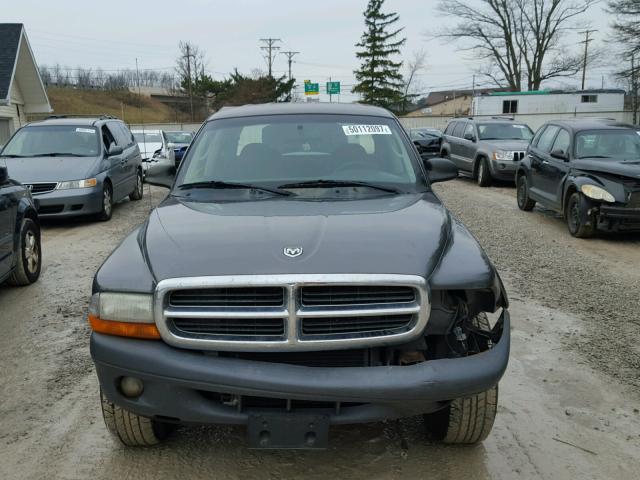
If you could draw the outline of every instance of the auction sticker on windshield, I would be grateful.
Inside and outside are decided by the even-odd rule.
[[[378,134],[391,135],[392,133],[389,127],[385,125],[343,125],[342,127],[344,132],[346,136],[359,135],[373,135]]]
[[[85,128],[76,128],[76,130],[74,131],[81,133],[88,133],[92,134],[96,132],[96,130],[95,129]]]

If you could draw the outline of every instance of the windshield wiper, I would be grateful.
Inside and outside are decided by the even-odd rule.
[[[393,188],[370,183],[366,182],[345,180],[338,180],[319,179],[302,182],[285,184],[278,186],[278,188],[317,188],[337,186],[358,186],[372,188],[391,193],[400,193],[399,190]]]
[[[59,152],[54,152],[52,153],[44,153],[31,155],[31,157],[57,157],[61,156],[78,157],[86,157],[87,155],[73,153]]]
[[[207,181],[187,183],[179,185],[178,188],[183,190],[186,189],[198,188],[221,189],[250,189],[259,190],[283,196],[289,196],[293,193],[271,188],[249,184],[213,180],[211,181]]]
[[[597,158],[613,158],[609,156],[599,155],[586,155],[588,156],[584,156],[578,157],[578,159],[582,159]]]
[[[23,158],[26,156],[21,155],[9,154],[2,154],[0,157],[11,158]]]

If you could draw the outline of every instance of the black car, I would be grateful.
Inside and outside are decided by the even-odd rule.
[[[507,366],[510,342],[508,300],[499,275],[473,236],[442,204],[430,184],[457,177],[457,167],[441,158],[422,160],[394,116],[386,110],[365,105],[280,103],[222,109],[206,121],[188,150],[167,198],[152,212],[146,222],[120,244],[96,273],[89,312],[91,353],[102,390],[102,410],[107,428],[126,445],[149,445],[159,442],[173,423],[245,425],[252,448],[315,448],[327,446],[329,425],[371,422],[423,414],[432,437],[450,443],[477,443],[489,435],[497,409],[497,385]],[[486,312],[498,313],[492,326]]]
[[[41,252],[40,229],[36,206],[28,189],[19,183],[9,178],[6,166],[0,164],[0,284],[6,281],[14,285],[28,285],[36,281],[40,274],[42,257]]]
[[[408,131],[409,136],[419,152],[423,157],[434,156],[439,156],[442,140],[442,133],[440,130],[433,128],[413,128]]]
[[[531,211],[537,202],[564,215],[571,235],[578,237],[590,237],[596,230],[615,231],[640,231],[640,128],[606,119],[577,119],[550,122],[542,126],[537,132],[517,173],[517,200],[519,208],[526,211]]]

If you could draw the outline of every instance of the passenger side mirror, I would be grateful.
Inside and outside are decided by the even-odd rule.
[[[0,166],[0,184],[3,184],[7,182],[9,178],[8,174],[8,170],[7,167],[3,166]]]
[[[427,171],[431,183],[447,181],[458,177],[458,169],[454,163],[447,159],[438,157],[432,157],[434,158],[424,159],[423,162]]]
[[[560,160],[568,161],[569,159],[567,154],[562,150],[557,149],[559,150],[553,150],[550,154],[553,158],[562,159]]]
[[[472,133],[465,133],[464,135],[464,139],[470,141],[475,142],[476,140],[475,135]]]
[[[109,149],[107,154],[108,156],[112,156],[121,155],[123,152],[123,148],[112,143]]]

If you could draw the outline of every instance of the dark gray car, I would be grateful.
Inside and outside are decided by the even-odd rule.
[[[139,200],[143,196],[141,157],[138,147],[130,131],[122,121],[111,118],[55,118],[29,124],[18,130],[4,147],[0,155],[4,159],[12,177],[27,186],[38,201],[40,217],[65,217],[96,214],[101,220],[110,220],[114,203],[128,196],[133,200]]]
[[[479,119],[455,119],[449,123],[444,133],[441,148],[441,156],[452,160],[461,171],[466,173],[477,180],[478,184],[483,187],[491,185],[493,179],[515,181],[515,173],[520,162],[523,158],[533,134],[530,128],[526,124],[503,118]]]
[[[508,300],[498,273],[469,231],[449,213],[432,190],[431,183],[458,177],[457,167],[440,158],[421,159],[395,116],[378,107],[329,103],[252,105],[219,111],[205,123],[190,146],[167,198],[151,213],[147,221],[121,243],[95,274],[90,308],[91,350],[102,392],[102,410],[107,428],[126,445],[150,445],[159,442],[175,423],[245,425],[252,448],[326,448],[330,425],[368,422],[425,414],[427,428],[433,437],[449,443],[477,443],[491,431],[497,407],[497,384],[507,366],[510,338]],[[492,327],[485,312],[499,312]]]

